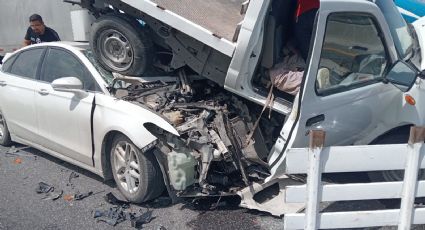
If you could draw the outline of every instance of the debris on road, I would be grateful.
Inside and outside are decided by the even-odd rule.
[[[99,191],[95,193],[92,191],[91,191],[84,193],[77,192],[76,194],[68,194],[64,196],[64,199],[68,201],[77,200],[82,200],[88,197],[99,193],[104,192],[104,190],[100,191]]]
[[[130,220],[131,226],[137,229],[141,229],[143,225],[151,222],[156,217],[153,217],[153,211],[148,210],[139,216],[136,216],[136,214],[130,211],[127,211],[128,207],[122,206],[114,206],[105,211],[103,210],[95,210],[93,217],[99,222],[104,222],[112,226],[114,226],[127,220]]]
[[[156,217],[153,217],[153,211],[149,210],[143,213],[142,210],[138,211],[142,213],[140,216],[135,213],[129,210],[130,206],[130,202],[121,200],[111,193],[111,192],[106,194],[104,198],[106,202],[114,206],[106,210],[95,210],[93,217],[99,222],[105,222],[110,225],[115,226],[120,223],[127,220],[131,221],[131,226],[137,229],[141,229],[144,224],[149,223]]]
[[[36,189],[36,193],[40,194],[41,193],[47,193],[53,191],[54,191],[54,187],[48,184],[43,182],[39,182],[38,187]]]
[[[63,196],[64,200],[71,202],[70,201],[74,200],[74,195],[70,194],[66,194],[65,196],[64,194],[64,198]]]
[[[130,214],[131,220],[131,226],[137,229],[141,229],[144,223],[145,224],[150,223],[155,217],[152,216],[153,212],[154,211],[148,210],[147,211],[138,217],[132,216]]]
[[[18,157],[16,158],[15,158],[14,162],[13,160],[14,164],[21,164],[22,163],[22,159]]]
[[[120,206],[124,208],[128,208],[130,206],[130,202],[121,200],[115,197],[117,196],[113,195],[110,191],[110,193],[106,194],[104,198],[106,199],[104,200],[110,204],[115,205],[116,205]]]
[[[97,219],[97,222],[105,222],[110,225],[115,226],[120,223],[128,219],[126,215],[129,214],[124,212],[124,208],[119,206],[115,206],[110,208],[106,211],[96,210],[93,217]]]
[[[43,193],[46,195],[41,199],[44,200],[56,200],[62,196],[63,192],[62,190],[57,190],[56,192],[54,186],[48,184],[43,182],[39,182],[38,186],[36,189],[36,193],[40,194]]]
[[[80,177],[78,176],[80,175],[74,172],[71,172],[69,176],[67,186],[70,186],[73,190],[75,187],[73,183],[72,184],[72,179]]]
[[[53,191],[49,193],[43,198],[41,199],[44,200],[52,200],[54,201],[58,199],[62,196],[63,192],[63,190],[58,190],[60,191]]]
[[[62,196],[63,192],[63,190],[57,190],[56,192],[54,186],[48,184],[41,181],[36,189],[37,194],[44,193],[47,195],[41,199],[46,200],[56,200]],[[83,193],[78,192],[74,194],[67,194],[63,196],[64,200],[69,201],[78,200],[82,200],[88,197],[99,193],[104,192],[104,190],[95,193],[92,191],[87,192]],[[74,178],[79,176],[75,173],[73,177],[70,176],[70,178]]]
[[[74,195],[74,199],[77,200],[83,200],[83,199],[88,197],[94,194],[92,193],[94,192],[90,191],[86,193],[79,193],[79,192]]]

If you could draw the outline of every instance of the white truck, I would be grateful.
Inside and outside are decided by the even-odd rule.
[[[170,85],[154,82],[150,91],[135,84],[126,87],[118,81],[135,82],[135,78],[117,77],[111,87],[116,96],[155,111],[171,123],[180,134],[176,136],[158,128],[155,124],[146,125],[147,129],[158,138],[156,157],[161,167],[165,184],[170,195],[189,196],[215,196],[240,195],[244,206],[282,215],[285,205],[278,193],[284,190],[284,165],[286,151],[290,148],[307,147],[309,130],[320,129],[326,132],[326,145],[362,145],[406,142],[410,125],[425,125],[424,86],[425,20],[420,19],[410,26],[403,20],[392,0],[321,0],[314,27],[307,65],[299,93],[294,97],[270,88],[270,80],[262,73],[278,62],[283,44],[292,36],[290,32],[295,8],[293,0],[212,0],[208,1],[184,0],[81,0],[76,3],[89,10],[97,19],[91,27],[91,47],[100,64],[108,70],[126,75],[149,77],[170,75],[176,77],[176,83]],[[369,173],[372,180],[401,180],[400,172],[389,171],[382,173]],[[262,116],[266,107],[272,108],[271,116]],[[105,178],[112,178],[107,169],[110,165],[104,164]]]

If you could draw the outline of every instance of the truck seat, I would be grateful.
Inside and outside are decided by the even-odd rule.
[[[294,1],[290,0],[274,0],[272,3],[272,8],[270,14],[267,16],[265,26],[265,31],[263,43],[263,51],[261,63],[261,66],[265,68],[270,68],[274,66],[282,58],[281,52],[283,47],[290,38],[292,33],[291,32],[291,28],[293,24],[295,6]]]

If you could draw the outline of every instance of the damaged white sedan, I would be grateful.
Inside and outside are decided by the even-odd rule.
[[[261,111],[261,107],[246,101],[226,91],[209,80],[191,76],[182,71],[176,76],[152,78],[144,82],[142,78],[114,77],[98,65],[85,44],[46,43],[25,48],[8,57],[3,66],[0,75],[0,144],[7,145],[13,141],[29,145],[89,170],[107,179],[114,178],[119,189],[131,202],[141,202],[157,197],[167,188],[171,196],[218,196],[233,195],[254,181],[260,181],[270,175],[267,163],[267,155],[279,134],[284,117],[276,112],[272,119],[264,119],[256,125],[257,116]]]

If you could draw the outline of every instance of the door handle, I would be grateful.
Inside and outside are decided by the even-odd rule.
[[[323,114],[321,114],[314,117],[310,118],[306,121],[306,127],[309,127],[313,125],[321,122],[325,120],[325,115]]]
[[[44,89],[40,89],[38,92],[39,94],[45,96],[43,95],[48,95],[49,94],[48,90]]]
[[[0,86],[6,86],[7,85],[6,81],[1,80],[0,82]]]

